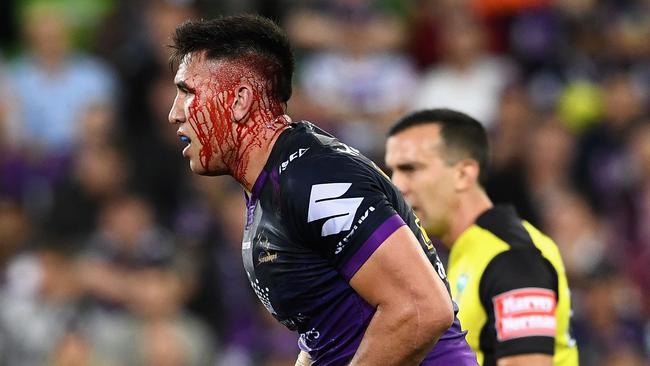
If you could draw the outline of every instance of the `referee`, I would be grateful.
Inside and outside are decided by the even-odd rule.
[[[559,250],[553,241],[527,222],[519,218],[511,206],[494,206],[482,186],[487,171],[488,147],[486,132],[480,123],[463,113],[446,109],[434,109],[416,112],[401,119],[389,131],[386,149],[386,164],[393,171],[392,179],[421,220],[430,235],[438,236],[449,249],[448,277],[452,295],[460,309],[458,315],[470,345],[476,351],[480,365],[571,366],[578,365],[578,350],[570,332],[571,305],[569,288]]]

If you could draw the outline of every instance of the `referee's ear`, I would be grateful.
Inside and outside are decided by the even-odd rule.
[[[471,189],[479,185],[480,168],[479,164],[476,160],[472,159],[462,159],[455,164],[455,189],[459,192],[463,192]]]

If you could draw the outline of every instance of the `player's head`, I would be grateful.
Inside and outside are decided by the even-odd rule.
[[[386,146],[386,164],[392,171],[392,180],[401,191],[427,229],[434,235],[443,237],[449,228],[451,217],[459,205],[460,199],[464,193],[482,189],[481,184],[486,175],[488,156],[488,143],[486,131],[479,122],[463,113],[447,109],[421,110],[404,117],[390,129]]]
[[[233,166],[240,157],[239,152],[248,148],[244,140],[254,140],[263,132],[260,124],[282,114],[291,95],[291,82],[294,66],[292,51],[286,34],[273,22],[263,17],[252,15],[238,15],[207,20],[186,22],[178,27],[173,37],[173,63],[178,65],[175,80],[178,91],[169,115],[170,123],[180,124],[179,133],[192,141],[183,154],[189,157],[192,170],[199,174],[215,175],[232,173]]]

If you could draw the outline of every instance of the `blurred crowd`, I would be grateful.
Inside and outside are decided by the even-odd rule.
[[[294,120],[309,119],[382,164],[386,129],[403,113],[421,108],[446,107],[462,110],[486,125],[492,141],[492,168],[486,189],[495,202],[513,202],[521,215],[541,228],[558,242],[568,272],[574,305],[573,328],[584,366],[650,366],[650,0],[144,0],[2,0],[0,10],[0,366],[55,365],[290,365],[298,353],[295,335],[275,323],[257,301],[242,268],[240,248],[244,214],[243,191],[228,178],[194,177],[180,153],[181,144],[166,117],[175,93],[173,70],[168,63],[170,34],[183,20],[252,11],[276,19],[288,32],[296,48],[297,70],[289,113]]]

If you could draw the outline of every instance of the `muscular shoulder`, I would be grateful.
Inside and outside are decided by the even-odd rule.
[[[279,156],[275,163],[282,216],[285,224],[291,227],[300,241],[310,246],[343,268],[353,254],[369,240],[370,236],[388,220],[403,209],[395,198],[395,193],[388,179],[376,168],[374,164],[357,151],[314,127],[301,125],[293,137],[285,140],[284,153]]]

